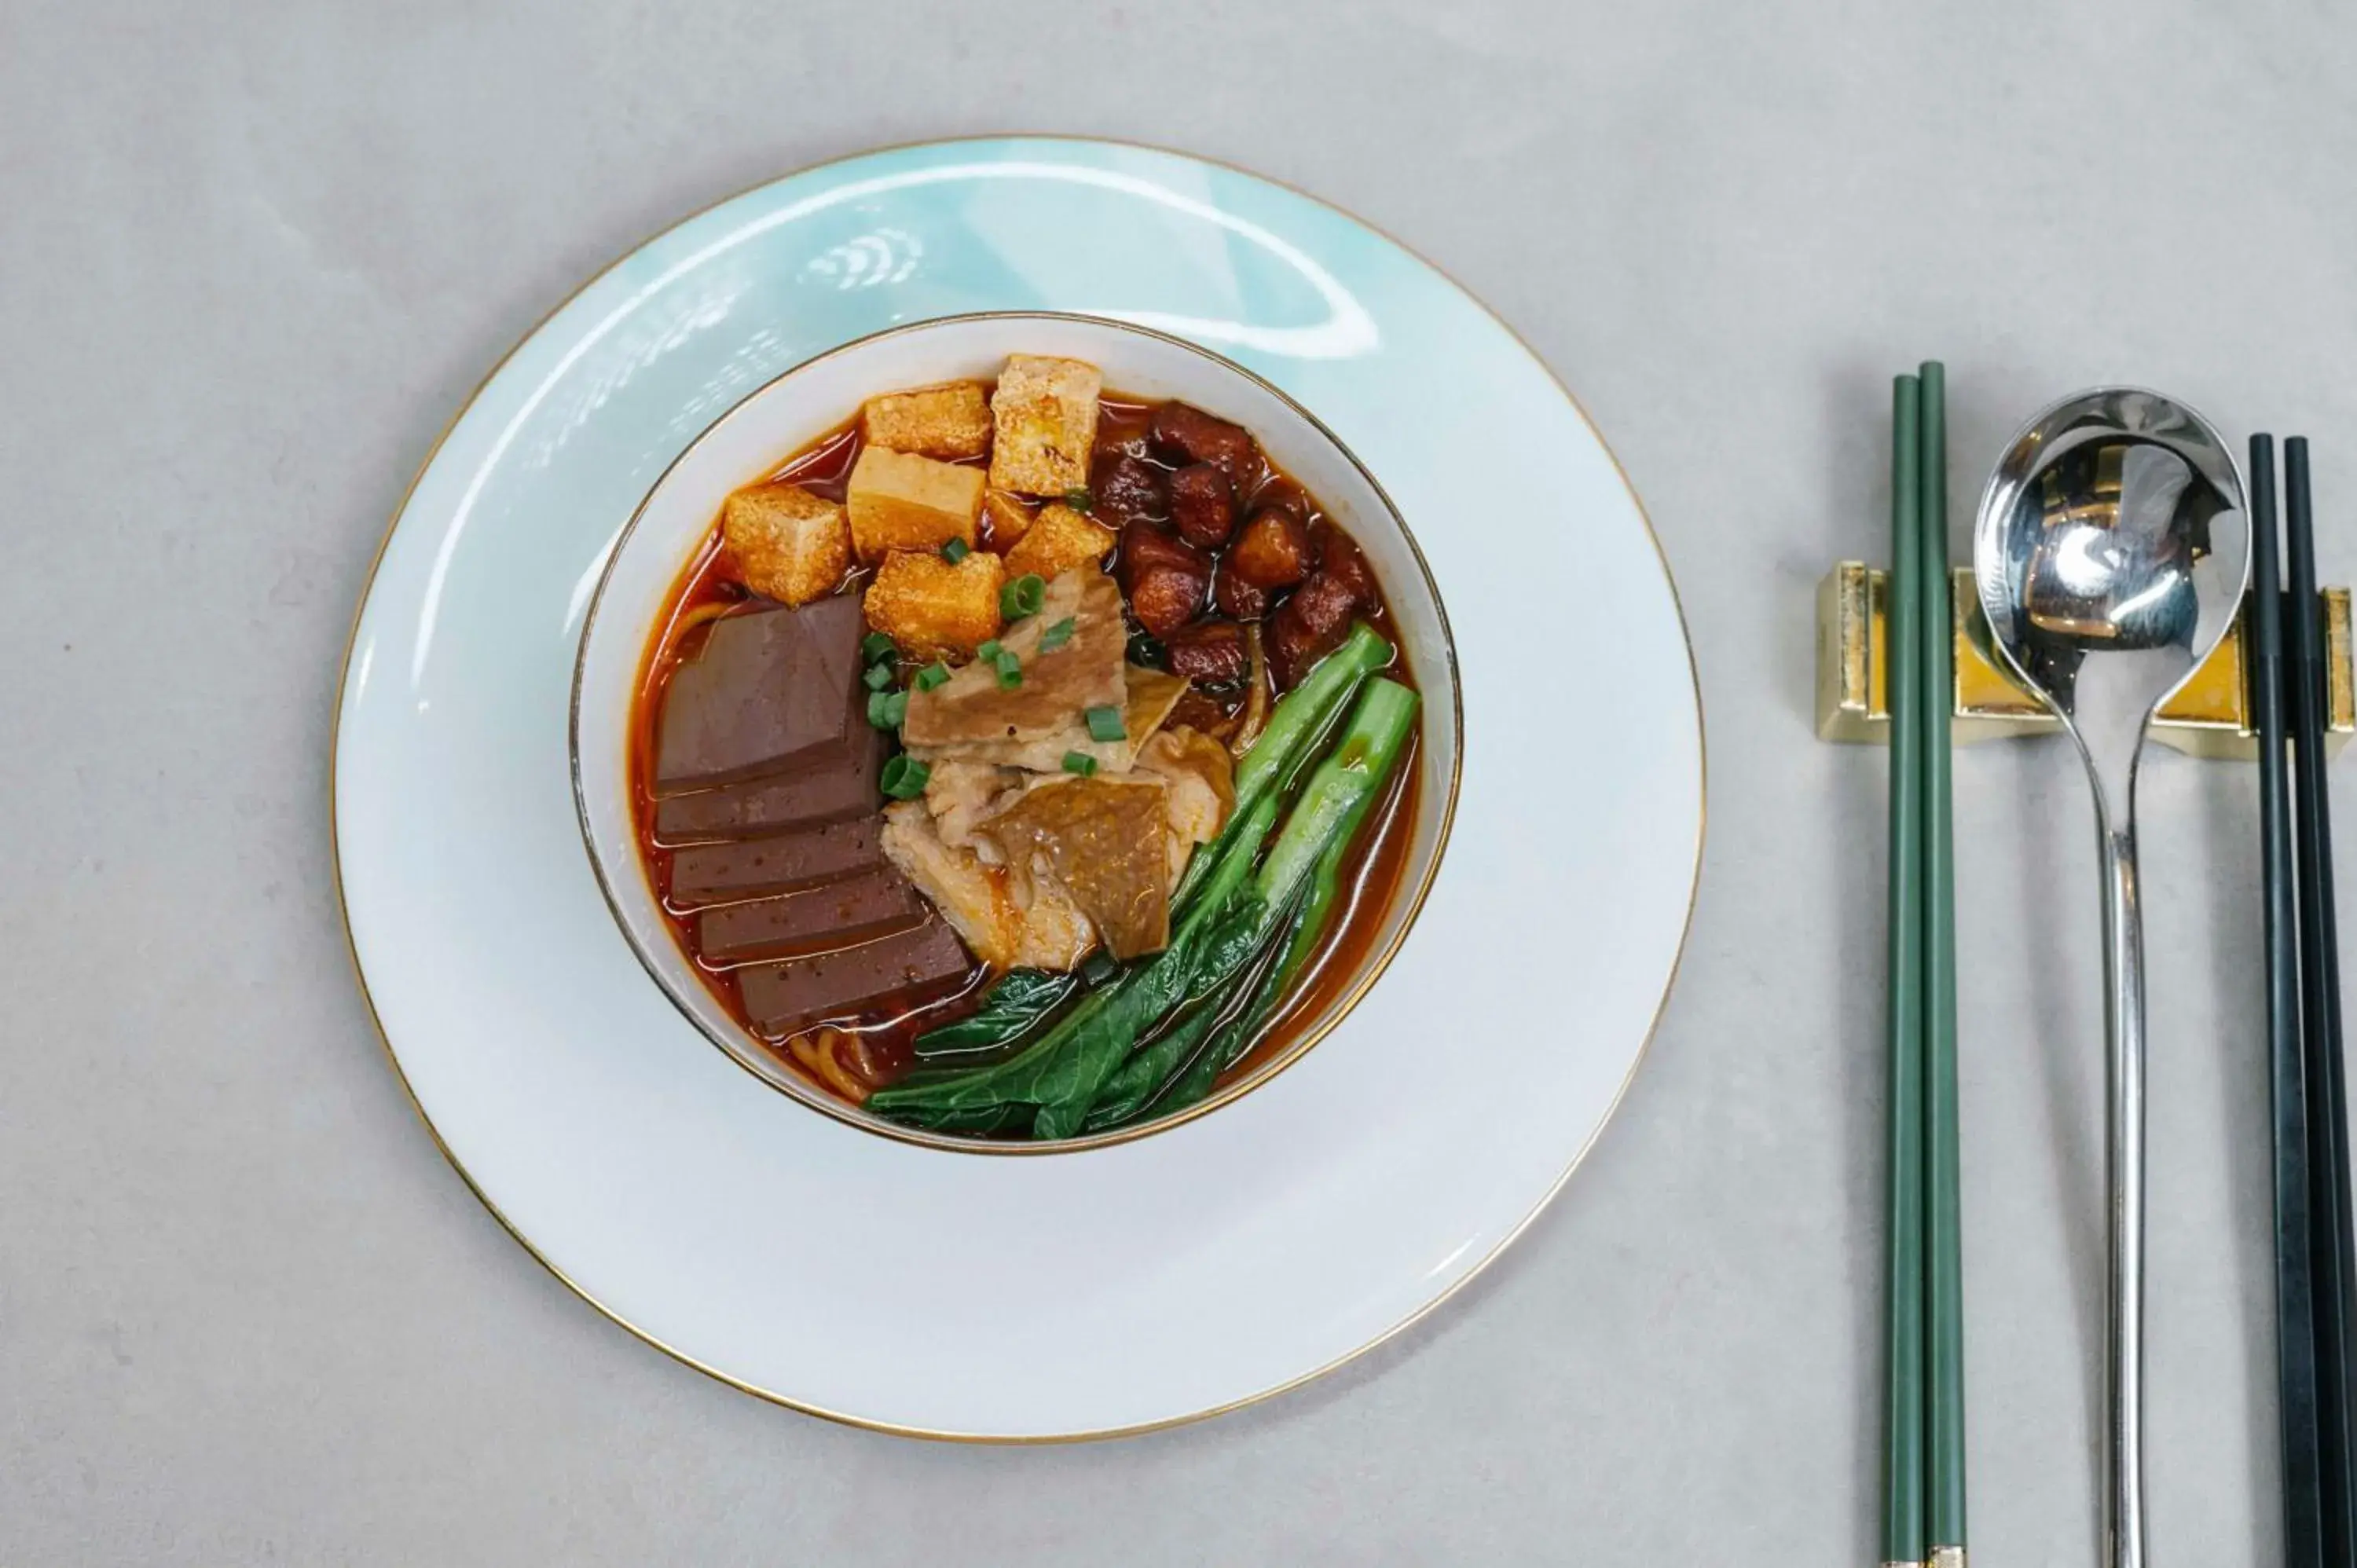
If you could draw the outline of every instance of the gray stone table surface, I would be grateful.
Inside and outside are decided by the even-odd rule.
[[[1204,5],[307,4],[0,0],[0,1563],[1483,1564],[1863,1563],[1876,1556],[1883,757],[1812,738],[1812,589],[1833,560],[1880,553],[1889,374],[1934,354],[1950,365],[1959,514],[2011,425],[2049,396],[2104,378],[2166,387],[2227,424],[2316,434],[2328,581],[2357,573],[2357,12],[2341,0],[1924,5],[1388,0]],[[1211,1423],[1114,1444],[1026,1450],[931,1445],[840,1428],[740,1396],[642,1346],[573,1298],[501,1231],[439,1158],[382,1058],[346,965],[324,815],[330,708],[353,604],[390,510],[454,408],[512,340],[597,267],[689,210],[770,175],[876,144],[1011,128],[1107,134],[1202,151],[1308,188],[1408,241],[1501,311],[1580,394],[1646,499],[1691,616],[1711,755],[1707,862],[1681,983],[1620,1113],[1562,1197],[1494,1269],[1424,1326],[1310,1388]],[[1975,1555],[2012,1566],[2093,1561],[2100,1259],[2100,995],[2091,824],[2076,762],[2052,744],[1960,753],[1958,819]],[[2165,756],[2147,774],[2154,1065],[2150,1477],[2156,1554],[2171,1564],[2266,1563],[2278,1549],[2253,779]],[[2335,781],[2342,821],[2357,823],[2356,764]]]

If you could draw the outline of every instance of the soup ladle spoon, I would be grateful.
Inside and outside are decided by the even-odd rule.
[[[2110,1568],[2144,1568],[2142,1338],[2145,1166],[2145,997],[2135,800],[2140,749],[2153,714],[2212,651],[2237,616],[2247,574],[2248,533],[2242,477],[2221,435],[2196,412],[2157,393],[2131,388],[2101,388],[2067,397],[2037,415],[2012,441],[1987,484],[1975,521],[1974,559],[1977,593],[1997,650],[2024,685],[2056,714],[2080,750],[2093,791],[2103,885],[2107,1049],[2108,1301],[2105,1552]]]

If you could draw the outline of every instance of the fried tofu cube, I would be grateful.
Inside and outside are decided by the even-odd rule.
[[[985,490],[983,515],[984,535],[986,547],[1004,556],[1028,532],[1034,520],[1033,508],[1019,498],[1002,490]]]
[[[973,551],[953,564],[934,552],[895,552],[885,558],[866,593],[863,606],[869,626],[886,634],[913,657],[927,658],[949,652],[970,655],[981,643],[996,636],[1003,625],[999,593],[1006,576],[1000,557],[986,551]]]
[[[883,395],[868,400],[862,409],[862,435],[868,446],[941,459],[980,457],[990,449],[993,424],[984,387],[976,381],[958,381]]]
[[[1081,360],[1017,355],[1009,357],[990,403],[996,432],[988,479],[993,487],[1037,496],[1060,496],[1086,485],[1098,417],[1102,378],[1097,368]]]
[[[754,592],[789,606],[799,606],[830,595],[841,582],[851,564],[851,542],[845,508],[791,483],[776,482],[751,487],[730,495],[724,506],[722,526],[725,543],[734,560],[739,580]]]
[[[985,487],[984,471],[871,446],[862,450],[848,479],[847,506],[853,544],[861,562],[873,564],[895,551],[935,551],[953,538],[974,545]]]
[[[1009,579],[1034,573],[1049,582],[1075,566],[1100,564],[1119,539],[1117,532],[1064,503],[1055,502],[1043,507],[1027,532],[1006,557],[1006,569]]]

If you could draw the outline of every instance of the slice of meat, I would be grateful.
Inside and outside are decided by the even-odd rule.
[[[1213,571],[1211,558],[1161,527],[1140,523],[1124,529],[1117,571],[1132,613],[1151,634],[1163,638],[1196,618],[1201,613]]]
[[[1200,549],[1215,549],[1226,542],[1235,528],[1236,500],[1233,484],[1220,467],[1208,463],[1196,463],[1179,468],[1169,477],[1170,515],[1177,532],[1187,542]]]
[[[747,966],[735,972],[746,1009],[758,1032],[775,1037],[792,1034],[824,1021],[852,1018],[901,995],[915,1001],[967,975],[972,961],[947,923],[931,918],[917,926],[866,943],[829,953]]]
[[[1206,686],[1228,685],[1243,679],[1250,662],[1242,628],[1231,620],[1206,620],[1174,632],[1165,640],[1166,662],[1170,672]]]
[[[1008,868],[985,865],[972,848],[952,848],[942,841],[929,812],[920,801],[905,801],[887,809],[883,851],[985,961],[998,969],[1027,967],[1061,972],[1072,969],[1097,943],[1090,922],[1056,885],[1017,875]]]
[[[690,846],[674,852],[670,865],[669,899],[674,908],[683,908],[787,892],[882,866],[881,816],[872,816],[772,837]]]
[[[1052,876],[1091,920],[1114,959],[1126,960],[1164,949],[1169,940],[1166,789],[1157,776],[1068,778],[1034,788],[979,830],[997,842],[1010,865],[1029,867],[1038,880]]]
[[[926,909],[906,875],[886,864],[849,877],[780,896],[709,908],[698,918],[698,948],[705,958],[717,961],[780,957],[838,950],[914,926],[925,918]]]
[[[1017,658],[1020,682],[1007,688],[994,662],[978,659],[931,691],[911,691],[902,733],[911,749],[985,741],[1023,741],[1058,731],[1090,707],[1120,703],[1126,693],[1123,672],[1127,637],[1118,588],[1100,570],[1085,566],[1063,574],[1047,587],[1040,612],[1017,624],[998,639],[1002,649]],[[1069,620],[1072,628],[1051,651],[1039,651],[1047,631]]]
[[[922,799],[943,842],[955,849],[974,846],[975,826],[1019,794],[1028,776],[1020,769],[952,758],[932,763]]]
[[[1189,846],[1210,843],[1224,825],[1234,806],[1233,763],[1227,747],[1204,734],[1179,725],[1157,732],[1139,751],[1135,770],[1158,776],[1166,785],[1166,811],[1169,829]]]
[[[1221,467],[1240,494],[1248,495],[1260,484],[1265,467],[1256,441],[1243,427],[1217,418],[1189,405],[1175,402],[1160,405],[1154,413],[1148,435],[1157,450],[1189,463],[1211,463]]]
[[[813,826],[872,813],[880,803],[879,773],[889,746],[884,733],[866,724],[863,713],[850,766],[803,773],[779,779],[759,779],[660,800],[655,807],[655,838],[665,846],[759,836],[791,828]]]
[[[834,596],[794,609],[781,607],[726,616],[713,623],[701,653],[674,671],[664,696],[658,728],[654,786],[659,796],[753,778],[849,767],[855,762],[864,716],[859,644],[865,629],[857,598]]]
[[[1033,739],[971,742],[910,751],[930,764],[947,759],[983,762],[1044,774],[1060,773],[1067,757],[1074,753],[1092,758],[1103,772],[1127,771],[1144,740],[1161,725],[1189,685],[1186,679],[1132,664],[1125,667],[1126,695],[1123,704],[1124,737],[1102,742],[1092,735],[1080,714],[1060,729]]]

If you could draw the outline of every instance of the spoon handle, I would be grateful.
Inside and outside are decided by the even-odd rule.
[[[2141,911],[2131,781],[2122,825],[2104,829],[2100,854],[2104,886],[2107,1070],[2107,1171],[2109,1190],[2106,1474],[2107,1477],[2106,1553],[2111,1568],[2142,1568],[2145,1562],[2142,1457],[2142,1387],[2145,1162],[2145,991]]]

